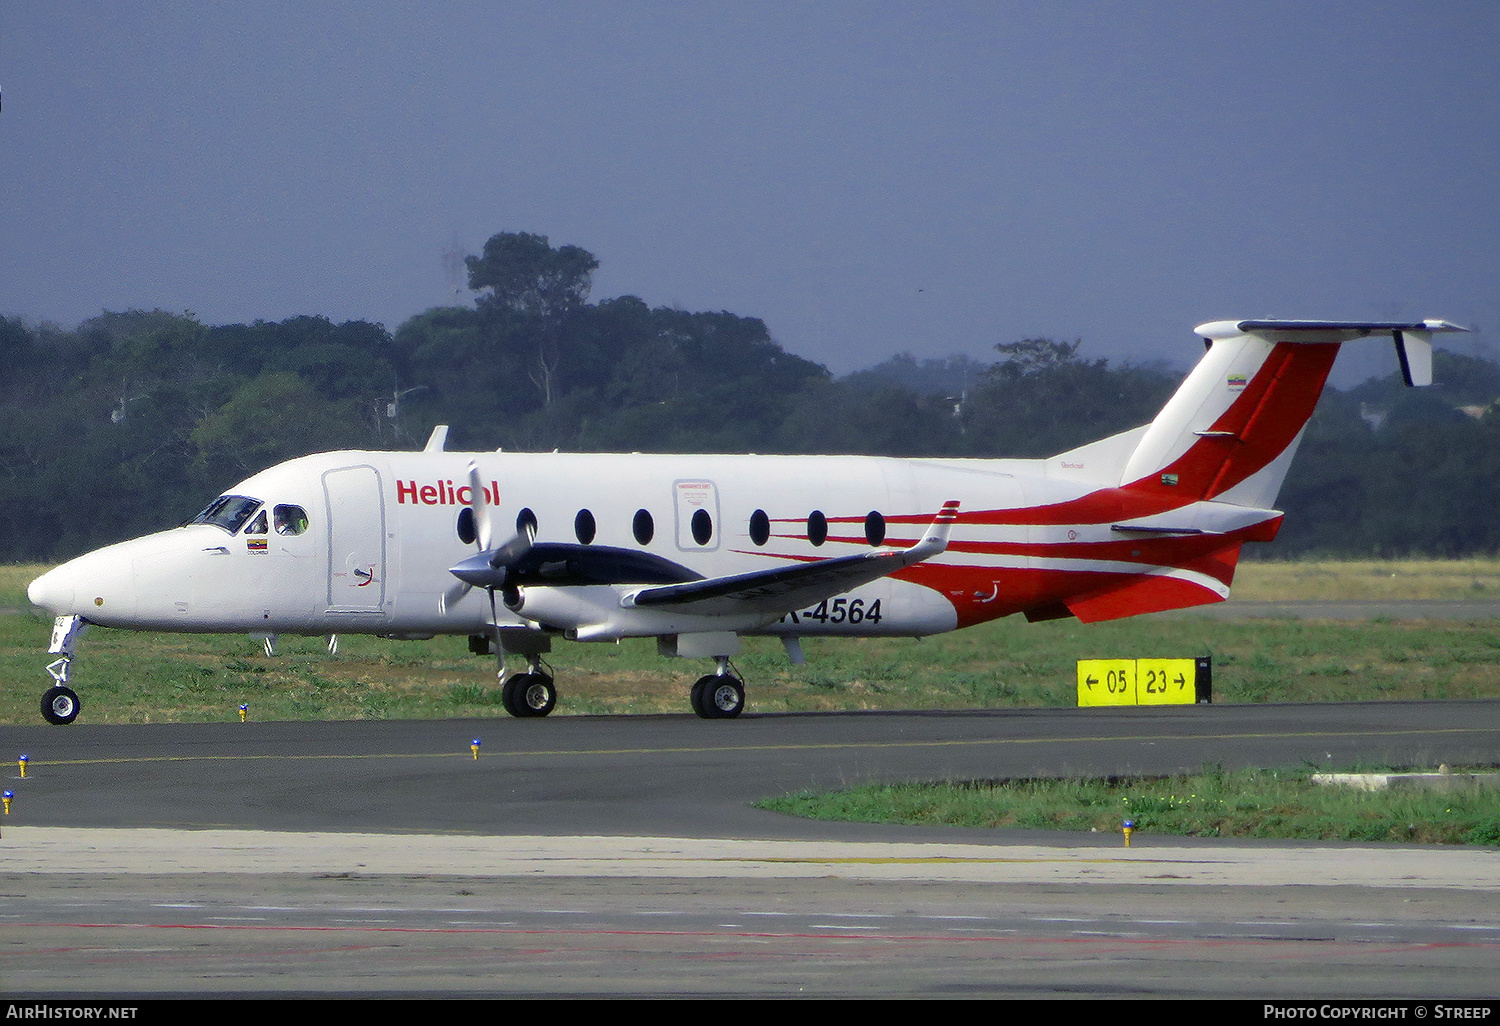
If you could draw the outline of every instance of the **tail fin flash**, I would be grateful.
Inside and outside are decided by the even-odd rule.
[[[1468,330],[1443,321],[1381,322],[1248,320],[1206,323],[1195,328],[1210,348],[1146,431],[1126,463],[1119,484],[1133,491],[1168,493],[1181,503],[1209,499],[1245,506],[1272,507],[1306,423],[1312,413],[1341,343],[1384,334],[1394,339],[1407,384],[1419,385],[1431,382],[1431,338],[1434,333]]]

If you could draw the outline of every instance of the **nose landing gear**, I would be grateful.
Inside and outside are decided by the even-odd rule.
[[[76,693],[67,686],[74,646],[88,624],[79,615],[56,617],[48,652],[62,656],[45,667],[55,683],[44,692],[41,701],[41,713],[47,722],[54,725],[68,725],[76,719],[81,709],[81,701]]]

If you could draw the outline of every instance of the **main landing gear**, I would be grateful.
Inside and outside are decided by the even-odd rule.
[[[504,706],[511,715],[518,717],[539,717],[548,715],[555,707],[557,695],[552,676],[534,669],[527,672],[514,674],[504,681],[502,696]]]
[[[745,692],[742,680],[733,674],[727,657],[716,657],[716,672],[699,678],[692,687],[690,699],[693,710],[702,719],[725,719],[737,717],[743,711],[745,704]]]
[[[513,716],[520,718],[544,717],[550,713],[556,705],[557,693],[552,674],[540,657],[551,646],[538,643],[538,639],[513,634],[508,639],[502,634],[503,641],[496,645],[498,660],[498,675],[502,681],[502,701],[505,709]],[[524,656],[527,670],[506,676],[506,654]],[[475,639],[471,639],[471,648],[475,647]],[[512,642],[508,648],[504,641]]]
[[[40,713],[49,724],[62,725],[73,723],[81,709],[81,701],[75,691],[67,686],[74,648],[79,637],[87,626],[82,617],[73,615],[56,617],[48,654],[60,654],[59,658],[45,667],[54,684],[42,694]]]
[[[495,628],[489,634],[469,636],[469,650],[476,654],[494,654],[497,658],[497,674],[502,686],[502,703],[507,712],[518,718],[545,717],[555,708],[557,692],[551,671],[542,660],[542,654],[551,650],[550,640],[542,631],[520,628]],[[507,674],[507,656],[525,658],[525,671]]]
[[[550,650],[550,637],[539,630],[507,627],[494,629],[489,635],[472,635],[469,640],[470,651],[476,654],[495,654],[498,658],[497,674],[502,683],[502,702],[507,712],[518,718],[546,717],[556,706],[557,692],[551,670],[542,659],[542,654]],[[744,711],[746,700],[744,683],[732,666],[728,655],[714,655],[715,672],[699,678],[691,687],[690,700],[695,715],[705,719],[733,719]],[[680,650],[675,636],[658,642],[662,655],[673,656],[702,657],[714,650],[705,645],[692,652]],[[507,675],[506,656],[526,658],[526,670]],[[737,652],[737,639],[716,637],[710,643],[721,651],[720,644],[734,643]]]

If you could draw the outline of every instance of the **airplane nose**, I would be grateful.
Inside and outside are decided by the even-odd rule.
[[[73,574],[65,571],[66,567],[58,567],[44,574],[31,582],[27,589],[28,598],[32,604],[47,610],[55,615],[64,615],[73,611],[74,599],[74,587]]]

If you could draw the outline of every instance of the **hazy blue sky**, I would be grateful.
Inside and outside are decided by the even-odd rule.
[[[897,353],[987,355],[992,344],[1037,334],[1085,339],[1085,354],[1188,364],[1200,351],[1190,327],[1218,317],[1441,317],[1484,325],[1488,344],[1500,322],[1500,2],[1479,2],[861,3],[82,3],[0,0],[0,313],[71,324],[107,308],[191,309],[210,324],[313,314],[399,323],[454,296],[444,251],[476,252],[495,231],[532,231],[591,250],[601,261],[593,299],[633,293],[650,303],[759,316],[787,349],[845,372]]]

